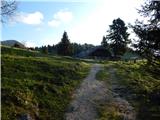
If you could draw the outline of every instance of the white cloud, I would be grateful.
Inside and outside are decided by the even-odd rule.
[[[61,22],[57,20],[54,20],[54,19],[50,21],[49,20],[48,25],[54,27],[58,27],[59,26]]]
[[[70,22],[71,21],[73,17],[72,12],[66,11],[60,11],[55,14],[54,15],[54,19],[64,22]]]
[[[72,12],[68,11],[61,10],[59,11],[53,15],[53,19],[48,22],[48,25],[54,27],[56,27],[63,23],[69,23],[71,20],[72,22],[73,16]]]
[[[33,25],[37,25],[41,24],[44,18],[43,14],[41,12],[37,11],[36,12],[30,13],[22,13],[24,12],[19,13],[19,14],[16,19],[17,22],[21,22],[27,24]]]

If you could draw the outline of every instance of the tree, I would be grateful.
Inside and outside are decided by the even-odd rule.
[[[70,42],[68,38],[67,32],[65,31],[64,30],[63,36],[60,43],[58,45],[58,51],[57,51],[59,55],[61,55],[68,56],[69,54],[69,56],[72,55],[73,50]]]
[[[9,1],[5,0],[1,0],[1,11],[0,15],[1,21],[3,24],[5,22],[14,15],[17,8],[17,2],[14,0]]]
[[[135,32],[139,39],[138,42],[139,43],[135,45],[138,51],[143,57],[147,59],[149,65],[156,65],[160,63],[160,5],[160,1],[148,1],[143,5],[142,6],[141,10],[139,10],[139,13],[143,15],[146,18],[150,17],[149,18],[148,23],[144,23],[139,21],[136,21],[134,26],[132,26],[134,32]],[[159,62],[157,62],[158,60]]]
[[[79,53],[83,50],[82,47],[82,45],[75,43],[70,44],[72,45],[73,51],[73,55],[77,55]]]
[[[47,54],[48,54],[48,47],[46,46],[42,46],[42,53]]]
[[[52,46],[50,45],[47,46],[48,50],[48,53],[52,53],[53,51]]]
[[[101,51],[101,52],[105,52],[101,54],[103,55],[102,56],[104,57],[109,56],[107,57],[111,56],[112,51],[110,47],[110,44],[106,41],[108,40],[104,35],[101,43],[102,48],[103,47]],[[105,51],[104,49],[105,47]]]
[[[146,18],[149,18],[149,22],[150,21],[152,25],[157,25],[157,23],[160,23],[160,1],[156,0],[146,0],[146,1],[140,10],[138,10],[138,13],[142,15]]]
[[[111,43],[110,42],[110,46],[112,49],[115,57],[117,57],[119,55],[123,55],[125,52],[127,48],[127,44],[131,41],[128,39],[129,35],[127,31],[128,28],[125,25],[124,21],[119,18],[114,20],[113,21],[112,25],[108,26],[111,28],[108,31],[109,34],[106,37],[106,39],[109,39]]]
[[[108,48],[109,45],[107,41],[105,36],[104,35],[101,43],[101,46],[105,47],[103,48]]]

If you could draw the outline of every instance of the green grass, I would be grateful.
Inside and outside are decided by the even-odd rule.
[[[111,84],[109,83],[111,80],[111,74],[108,73],[109,68],[116,68],[115,74],[115,78],[120,86],[123,86],[124,91],[117,91],[117,92],[128,100],[134,107],[137,113],[137,118],[140,120],[159,120],[160,118],[160,75],[158,74],[154,74],[146,69],[146,63],[142,61],[140,61],[136,63],[126,62],[114,62],[106,63],[105,66],[107,66],[104,70],[97,74],[98,77],[99,75],[99,79],[106,81],[107,84]],[[106,103],[106,105],[100,108],[100,118],[108,118],[107,116],[112,115],[110,116],[114,116],[117,112],[114,107],[114,105],[111,106]],[[116,120],[120,119],[115,117],[114,119]],[[111,112],[110,113],[108,109],[110,109]],[[110,80],[108,79],[106,78],[110,78]]]
[[[96,79],[99,80],[106,81],[108,79],[109,75],[109,73],[104,70],[100,70],[96,75]]]
[[[98,114],[99,116],[98,120],[124,120],[123,116],[121,115],[115,103],[113,103],[110,101],[109,101],[105,103],[100,105],[99,106],[97,110],[98,110]]]
[[[1,86],[2,94],[1,96],[2,100],[1,104],[2,110],[2,120],[16,120],[21,116],[26,114],[30,115],[33,119],[48,120],[64,120],[64,114],[71,98],[71,95],[73,91],[80,83],[83,78],[85,78],[88,73],[90,65],[75,59],[67,57],[49,56],[34,52],[30,52],[26,50],[17,49],[2,47],[1,66],[2,76],[1,80],[2,88]]]
[[[129,96],[135,96],[131,98],[133,99],[129,99],[136,109],[138,114],[137,115],[138,118],[144,120],[142,119],[149,120],[156,120],[160,119],[160,80],[160,76],[158,73],[157,75],[153,74],[146,69],[145,63],[141,62],[134,64],[127,63],[123,63],[115,64],[115,66],[117,69],[117,73],[116,73],[120,80],[120,84],[126,86],[126,90],[129,90],[131,95]]]
[[[25,49],[15,48],[15,47],[1,46],[1,54],[4,55],[9,55],[22,56],[28,57],[41,56],[42,54],[37,51],[30,51]]]
[[[110,92],[107,93],[109,98],[109,96],[110,96],[110,100],[108,97],[107,99],[108,99],[106,102],[98,104],[97,107],[97,109],[99,117],[98,119],[101,120],[123,120],[123,117],[121,113],[119,112],[118,105],[116,105],[116,103],[112,101],[112,97]],[[104,65],[104,69],[100,70],[96,75],[96,79],[102,81],[104,81],[106,84],[107,89],[110,90],[111,90],[112,86],[111,88],[111,76],[109,70],[112,65],[112,63],[111,62],[108,62]]]

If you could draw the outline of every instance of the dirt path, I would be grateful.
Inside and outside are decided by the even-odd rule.
[[[117,109],[119,113],[119,115],[121,115],[123,119],[124,120],[136,120],[136,113],[134,109],[131,105],[125,98],[126,97],[122,97],[126,95],[127,91],[124,91],[124,90],[123,86],[119,84],[118,80],[120,80],[116,77],[115,72],[116,74],[116,69],[111,67],[108,70],[108,71],[110,74],[110,79],[109,77],[110,82],[110,86],[111,88],[109,89],[109,93],[111,93],[109,98],[107,99],[110,99],[109,102],[110,100],[110,104],[114,105]],[[123,93],[122,91],[123,89]]]
[[[97,109],[100,104],[102,105],[103,104],[105,105],[107,101],[107,104],[112,104],[118,109],[119,113],[123,118],[123,120],[136,120],[134,109],[128,102],[128,101],[121,97],[119,93],[115,90],[120,89],[121,89],[121,85],[120,87],[117,81],[119,81],[118,80],[115,75],[116,69],[112,68],[108,69],[109,74],[110,72],[110,76],[109,80],[111,84],[109,85],[111,86],[107,86],[105,82],[103,81],[96,80],[95,77],[96,73],[100,70],[103,69],[101,65],[97,64],[94,64],[87,78],[82,82],[81,86],[77,89],[73,95],[73,100],[71,103],[65,116],[66,120],[97,120],[98,118]]]
[[[72,101],[68,110],[66,114],[66,120],[96,120],[97,116],[96,105],[96,101],[104,101],[107,96],[106,95],[107,90],[105,85],[104,82],[96,80],[95,77],[96,73],[103,68],[100,66],[102,65],[96,64],[91,68],[91,70],[87,78],[85,79],[84,80],[79,89],[76,90],[73,96],[73,99],[75,100]]]

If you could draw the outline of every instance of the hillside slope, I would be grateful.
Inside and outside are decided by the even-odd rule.
[[[112,94],[113,98],[113,100],[109,100],[105,102],[106,103],[100,105],[99,110],[100,116],[100,120],[124,120],[124,118],[123,116],[122,118],[122,112],[125,116],[125,114],[130,115],[134,110],[136,113],[136,120],[159,120],[160,118],[160,75],[158,74],[154,74],[147,70],[146,71],[145,62],[143,61],[138,61],[137,63],[125,62],[121,62],[123,61],[119,62],[108,62],[105,64],[105,69],[101,71],[97,74],[98,79],[106,82],[106,84]],[[128,109],[125,105],[126,104],[121,104],[121,102],[119,102],[120,98],[128,101],[132,107],[128,107],[132,109]],[[133,120],[131,119],[125,119],[126,120]],[[118,103],[116,99],[117,99],[118,97]]]
[[[20,46],[21,48],[25,48],[25,45],[24,45],[16,40],[4,40],[6,41],[1,41],[1,45],[9,46],[12,47],[16,45],[16,44]]]
[[[1,80],[2,86],[1,91],[2,89],[2,105],[1,103],[2,111],[2,120],[13,120],[18,119],[22,120],[31,118],[34,120],[62,120],[64,113],[71,98],[70,95],[74,89],[74,88],[78,86],[81,81],[88,73],[89,65],[85,63],[78,60],[75,60],[71,58],[54,56],[45,56],[38,54],[40,53],[25,51],[20,49],[6,48],[2,47],[1,66],[2,76]]]

